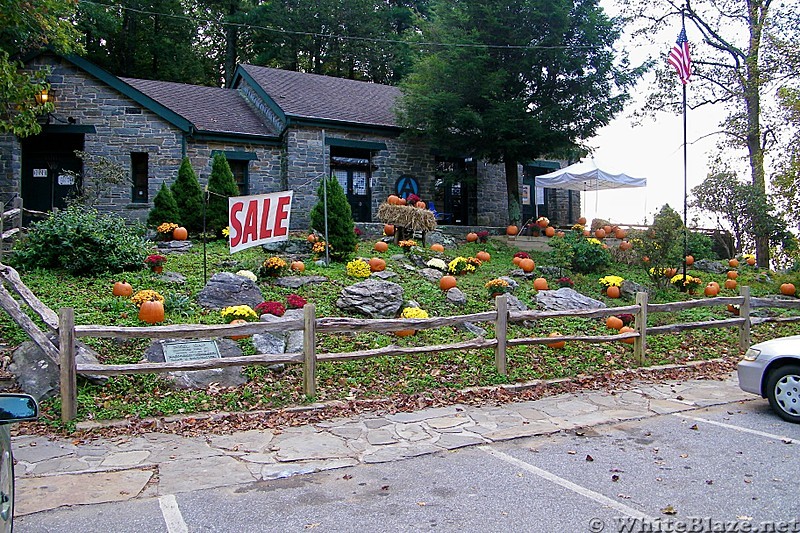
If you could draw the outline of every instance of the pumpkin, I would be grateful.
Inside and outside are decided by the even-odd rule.
[[[549,224],[549,219],[545,217],[539,217],[536,222],[536,223],[539,227],[543,229],[547,227]]]
[[[556,234],[557,237],[561,237],[561,238],[565,237],[565,232],[561,231],[557,231]]]
[[[632,248],[632,246],[630,242],[626,241],[622,241],[619,246],[619,249],[623,251],[626,251]]]
[[[727,279],[724,285],[726,289],[732,289],[730,290],[736,289],[737,285],[738,285],[736,280],[732,279]]]
[[[369,260],[369,264],[371,272],[377,272],[384,271],[386,267],[386,261],[380,258],[374,257]]]
[[[518,233],[518,226],[514,225],[508,225],[506,231],[507,235],[512,236],[516,236]]]
[[[543,277],[539,277],[534,280],[533,284],[534,288],[538,291],[547,290],[549,289],[547,280]]]
[[[689,266],[693,265],[694,261],[694,260],[693,256],[689,255],[688,254],[685,258],[685,262],[687,266]]]
[[[186,228],[184,227],[179,227],[175,229],[172,231],[173,239],[181,241],[186,240],[188,237],[188,232]]]
[[[606,290],[606,295],[610,298],[619,298],[621,293],[620,292],[620,288],[616,286],[609,286]]]
[[[711,281],[706,285],[715,287],[717,290],[718,291],[720,290],[720,286],[717,282],[713,281]]]
[[[414,335],[417,331],[413,329],[405,329],[407,330],[403,330],[395,331],[394,334],[399,337],[404,337]]]
[[[606,235],[611,235],[613,232],[613,227],[610,225],[605,225],[601,228],[605,231]]]
[[[624,326],[624,322],[616,316],[611,315],[606,320],[606,326],[612,329],[619,330]]]
[[[736,271],[728,271],[727,274],[727,278],[733,280],[737,279],[738,277],[738,272]]]
[[[545,235],[548,237],[552,237],[554,236],[556,231],[554,230],[556,229],[551,226],[547,226],[549,227],[545,228]]]
[[[153,324],[164,321],[165,315],[163,303],[159,301],[146,301],[141,304],[138,317],[141,321]]]
[[[427,206],[424,201],[419,201],[415,203],[415,207],[422,209],[426,209],[427,207]]]
[[[583,232],[583,236],[588,237],[592,236],[590,230],[586,229],[584,229]]]
[[[480,251],[476,254],[476,258],[483,262],[489,262],[491,258],[490,254],[485,251]]]
[[[309,243],[315,243],[318,239],[316,235],[312,233],[313,234],[309,234],[306,239]]]
[[[471,232],[466,235],[466,241],[469,242],[475,242],[478,240],[478,236],[477,233]]]
[[[599,239],[604,239],[606,236],[606,231],[602,228],[598,228],[594,233],[596,238]]]
[[[130,297],[132,294],[132,286],[125,281],[118,281],[113,284],[112,295],[117,296]]]
[[[554,349],[560,349],[564,347],[565,345],[565,341],[561,340],[563,341],[559,341],[551,343],[547,343],[547,346]],[[557,337],[562,335],[559,331],[554,331],[547,336],[552,337]]]
[[[713,297],[718,295],[720,289],[719,288],[718,284],[716,284],[708,283],[704,289],[704,295],[708,297]]]
[[[737,316],[740,314],[740,308],[732,304],[727,304],[726,309],[731,313]]]
[[[292,271],[300,272],[304,272],[305,268],[304,262],[297,260],[299,261],[295,261],[291,262],[290,267]]]
[[[584,217],[580,217],[577,222],[580,224],[585,226],[587,222],[587,219]]]
[[[524,258],[520,261],[519,265],[522,270],[526,273],[529,273],[533,271],[535,267],[535,264],[533,260],[529,258]]]
[[[780,289],[781,294],[785,295],[794,296],[796,292],[796,288],[794,284],[790,283],[785,283],[781,284]]]
[[[519,266],[519,264],[522,260],[522,258],[516,256],[512,258],[512,261],[514,265]]]
[[[398,200],[397,205],[405,205],[407,204],[407,200],[404,198],[400,197]]]
[[[620,239],[624,239],[627,235],[626,231],[620,228],[617,228],[614,233],[615,238]]]
[[[389,195],[387,199],[387,202],[391,205],[399,205],[399,201],[400,199],[398,196],[394,195]]]
[[[733,268],[737,268],[739,265],[739,261],[736,259],[734,258],[729,260],[729,266]]]
[[[385,224],[384,227],[384,231],[385,235],[389,236],[393,236],[395,232],[395,228],[394,225],[389,224]]]
[[[430,248],[431,250],[437,252],[444,252],[444,248],[442,244],[436,243],[435,243],[430,246]]]
[[[229,338],[233,340],[237,340],[244,339],[249,337],[249,335],[232,335],[227,338]],[[234,325],[235,324],[243,324],[247,323],[247,321],[243,319],[235,319],[230,322],[230,324]]]
[[[748,257],[746,261],[749,266],[755,266],[756,262],[756,259],[753,257]]]
[[[627,326],[623,326],[625,327],[620,328],[619,332],[622,334],[623,333],[635,332],[635,329],[632,328]],[[634,342],[634,338],[627,338],[625,339],[621,339],[621,342],[629,344],[633,344]]]
[[[374,250],[380,253],[382,253],[388,251],[388,246],[387,242],[379,241],[374,244]]]
[[[446,291],[457,286],[457,281],[455,277],[449,275],[445,275],[440,278],[439,285],[441,290]]]

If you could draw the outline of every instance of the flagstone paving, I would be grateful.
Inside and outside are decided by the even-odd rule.
[[[465,447],[683,411],[755,398],[739,389],[734,375],[722,381],[687,381],[632,385],[623,390],[577,392],[524,402],[480,406],[456,405],[382,415],[372,412],[354,418],[329,420],[311,425],[263,431],[250,430],[224,435],[193,437],[156,433],[133,437],[120,437],[77,444],[69,440],[27,436],[15,437],[13,443],[17,469],[17,513],[21,515],[56,507],[193,491],[197,489],[237,485],[363,464],[380,463]],[[75,489],[88,483],[93,489],[89,492]]]

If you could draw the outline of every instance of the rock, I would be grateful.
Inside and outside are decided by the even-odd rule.
[[[385,271],[375,272],[371,273],[371,277],[373,277],[385,280],[396,276],[397,275],[395,272],[387,271],[383,270]]]
[[[170,241],[161,241],[157,243],[158,252],[167,254],[170,253],[184,253],[189,252],[193,245],[191,241],[185,240],[183,241],[174,240]]]
[[[220,309],[228,306],[241,305],[248,305],[253,308],[264,300],[260,290],[252,280],[234,274],[230,272],[222,272],[213,275],[206,285],[198,295],[198,303],[203,307],[213,309]]]
[[[289,240],[267,243],[262,245],[262,249],[266,252],[272,254],[289,254],[294,255],[309,254],[311,246],[305,239],[287,239]]]
[[[328,281],[328,278],[321,276],[311,275],[313,276],[289,276],[277,278],[271,283],[276,286],[295,289],[311,283],[320,283]]]
[[[535,270],[538,274],[538,277],[547,277],[557,279],[561,277],[562,271],[561,267],[551,266],[537,266]]]
[[[528,310],[528,306],[518,298],[511,294],[507,294],[507,301],[508,309],[511,310],[524,311]]]
[[[461,290],[456,287],[454,287],[446,291],[446,296],[447,302],[455,305],[462,306],[467,303],[467,299],[465,294]]]
[[[286,352],[286,337],[282,335],[270,333],[264,333],[262,334],[254,334],[252,337],[252,342],[258,354],[281,354]],[[273,316],[271,315],[262,315],[265,316]]]
[[[647,287],[638,283],[628,280],[624,280],[620,288],[620,292],[622,297],[627,298],[635,298],[635,295],[639,292],[646,292],[652,296],[652,291]]]
[[[507,282],[509,286],[512,291],[517,289],[519,285],[516,280],[515,280],[508,276],[503,276],[498,279],[500,279]]]
[[[429,248],[433,244],[440,244],[446,248],[452,249],[457,247],[457,244],[455,238],[451,236],[445,234],[440,231],[433,231],[426,233],[426,244]]]
[[[440,280],[444,274],[440,270],[432,268],[424,268],[418,271],[421,276],[432,283],[438,284]]]
[[[180,284],[186,284],[186,277],[180,273],[174,272],[165,272],[158,276],[159,280],[167,283]]]
[[[556,290],[539,291],[536,297],[538,307],[545,310],[566,310],[589,309],[598,309],[607,307],[605,303],[585,296],[570,288],[560,288]]]
[[[12,354],[8,369],[14,376],[19,387],[26,393],[31,395],[38,401],[60,395],[60,369],[33,341],[25,341]],[[80,341],[75,341],[76,361],[80,364],[100,364],[93,350]],[[102,383],[108,380],[106,376],[81,375],[93,382]],[[58,347],[57,337],[51,334],[47,337]]]
[[[408,258],[407,258],[406,254],[395,254],[390,257],[390,260],[400,262],[407,262]]]
[[[394,317],[402,305],[403,301],[403,288],[396,283],[370,278],[363,281],[344,288],[341,292],[336,304],[340,309],[357,312],[372,318],[387,318]]]
[[[416,248],[412,252],[408,254],[408,260],[418,268],[427,268],[427,260],[428,260],[425,256],[421,255],[422,249]]]
[[[456,325],[457,329],[465,330],[479,337],[482,337],[486,335],[486,330],[470,322],[466,322]]]
[[[713,260],[707,259],[703,259],[693,262],[692,269],[701,271],[706,272],[718,274],[725,273],[729,268],[727,265],[720,261]]]
[[[534,271],[529,273],[525,273],[521,268],[517,268],[510,272],[510,276],[518,277],[522,277],[528,279],[534,279],[540,276]]]
[[[205,389],[213,382],[223,387],[235,387],[246,383],[247,379],[242,372],[242,367],[234,366],[214,369],[191,371],[175,371],[164,374],[177,388],[186,389]],[[185,339],[169,339],[167,340],[158,340],[152,343],[145,353],[145,358],[150,362],[165,362],[163,343],[171,341],[181,342]],[[221,357],[236,357],[244,355],[236,342],[230,339],[215,339]]]

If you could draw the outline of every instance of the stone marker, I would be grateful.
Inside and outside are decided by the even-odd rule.
[[[395,283],[371,278],[344,288],[341,292],[336,304],[340,309],[353,311],[372,318],[390,318],[396,315],[403,303],[403,288]]]
[[[536,297],[538,307],[545,310],[565,310],[588,309],[599,309],[607,307],[605,303],[585,296],[570,288],[566,287],[555,290],[539,291]]]
[[[239,366],[212,369],[191,371],[175,371],[164,374],[176,387],[184,389],[200,389],[208,387],[212,383],[216,383],[223,387],[232,387],[244,384],[247,380]],[[145,353],[145,358],[150,362],[165,362],[164,343],[192,343],[190,339],[168,339],[166,340],[158,340],[152,343]],[[220,358],[243,356],[243,352],[235,341],[228,339],[217,339],[211,342],[216,343]]]
[[[253,308],[265,300],[255,282],[249,279],[230,272],[222,272],[213,275],[206,285],[198,295],[198,303],[203,307],[213,309],[219,309],[230,306],[239,305],[248,305]]]

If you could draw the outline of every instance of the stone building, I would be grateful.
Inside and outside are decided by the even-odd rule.
[[[479,226],[506,226],[507,198],[503,166],[465,158],[441,159],[432,147],[402,138],[392,107],[401,93],[397,87],[249,65],[239,65],[232,89],[116,77],[80,57],[43,52],[27,58],[29,69],[48,68],[49,94],[56,111],[47,116],[40,135],[20,140],[10,135],[0,135],[0,198],[5,203],[21,195],[27,208],[43,211],[62,206],[74,188],[93,182],[93,167],[74,154],[76,150],[104,157],[125,169],[131,183],[110,187],[95,204],[99,209],[118,213],[129,219],[144,220],[162,183],[172,184],[183,157],[189,157],[202,186],[210,176],[212,156],[219,151],[226,155],[242,195],[294,190],[291,228],[306,229],[320,178],[328,173],[335,176],[346,190],[356,222],[376,221],[377,209],[390,193],[416,193],[436,208],[440,223]],[[579,194],[568,191],[533,191],[533,177],[559,167],[559,163],[537,161],[519,164],[520,186],[523,196],[523,216],[546,215],[556,224],[570,224],[580,216]]]

